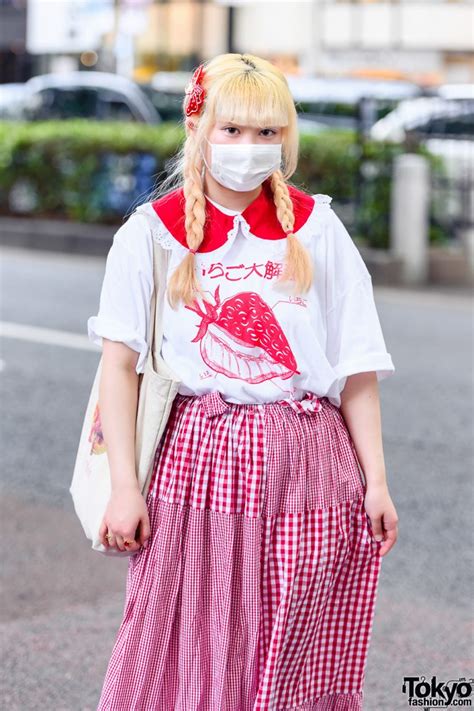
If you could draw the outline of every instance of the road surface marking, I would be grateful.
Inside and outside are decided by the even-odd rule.
[[[100,352],[100,348],[89,340],[87,335],[61,330],[2,321],[0,324],[0,335],[6,337],[25,340],[31,342],[52,345],[56,345],[83,350],[90,350]]]

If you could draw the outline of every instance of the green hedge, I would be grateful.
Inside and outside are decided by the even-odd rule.
[[[155,157],[157,165],[156,172],[164,171],[165,160],[175,152],[182,138],[180,127],[174,123],[165,123],[157,127],[135,123],[95,122],[78,118],[78,120],[37,122],[16,124],[0,121],[0,209],[3,214],[12,214],[9,199],[10,192],[16,184],[26,185],[36,197],[36,204],[25,212],[34,216],[54,217],[91,222],[120,223],[120,214],[104,213],[93,188],[101,168],[101,158],[108,154],[126,157],[132,154],[148,154]]]
[[[132,202],[143,202],[143,196],[153,188],[153,180],[135,196],[127,197],[127,206],[113,210],[104,208],[106,193],[111,188],[105,157],[114,155],[126,174],[131,156],[148,155],[154,159],[153,179],[165,174],[167,160],[176,152],[184,137],[184,130],[179,124],[168,122],[155,126],[133,123],[109,123],[78,120],[23,123],[0,122],[0,212],[5,215],[17,214],[113,224],[120,224]],[[301,134],[298,171],[290,181],[306,191],[330,194],[336,203],[344,204],[357,202],[357,221],[351,227],[354,238],[372,246],[384,248],[388,243],[388,219],[390,204],[391,165],[394,156],[404,151],[403,146],[367,142],[361,147],[354,132],[336,130],[315,135]],[[422,149],[416,150],[427,155],[434,170],[440,170],[439,162]],[[433,241],[444,239],[444,235],[434,230],[430,236]],[[361,181],[361,170],[369,174]],[[12,194],[16,202],[12,207]],[[23,207],[17,208],[22,199]]]

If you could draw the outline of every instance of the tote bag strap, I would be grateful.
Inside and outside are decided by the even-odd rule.
[[[154,226],[153,217],[149,212],[146,205],[137,207],[137,211],[145,216],[149,227],[153,248],[153,277],[154,285],[150,301],[150,324],[149,328],[147,366],[153,371],[158,372],[164,377],[173,380],[175,389],[180,382],[177,376],[165,362],[161,355],[161,351],[163,336],[163,312],[164,302],[167,285],[167,274],[171,250],[164,247],[154,238]]]
[[[152,362],[153,370],[163,372],[173,377],[171,371],[165,363],[161,355],[161,349],[163,337],[163,311],[165,294],[167,283],[167,272],[170,255],[170,250],[165,249],[154,240],[153,243],[153,261],[154,287],[151,299],[150,330],[149,348],[148,357]]]
[[[166,278],[170,252],[169,250],[165,249],[154,240],[153,243],[153,249],[154,255],[153,259],[154,267],[154,294],[155,298],[154,311],[154,318],[150,319],[153,325],[151,340],[151,348],[153,352],[153,356],[157,360],[160,356],[163,334],[163,311],[166,286]]]

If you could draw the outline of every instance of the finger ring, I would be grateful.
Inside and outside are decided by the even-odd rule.
[[[109,533],[107,533],[105,537],[109,540],[111,538],[113,538],[113,534]]]
[[[134,540],[124,539],[124,545],[130,545],[134,543]]]

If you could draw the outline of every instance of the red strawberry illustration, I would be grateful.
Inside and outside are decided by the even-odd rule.
[[[214,293],[215,305],[203,299],[205,313],[195,299],[193,306],[185,306],[202,317],[196,337],[191,342],[200,342],[201,356],[210,368],[229,377],[242,379],[250,383],[258,383],[276,377],[286,379],[298,372],[296,361],[285,335],[272,310],[256,292],[241,292],[220,303],[219,285]]]

